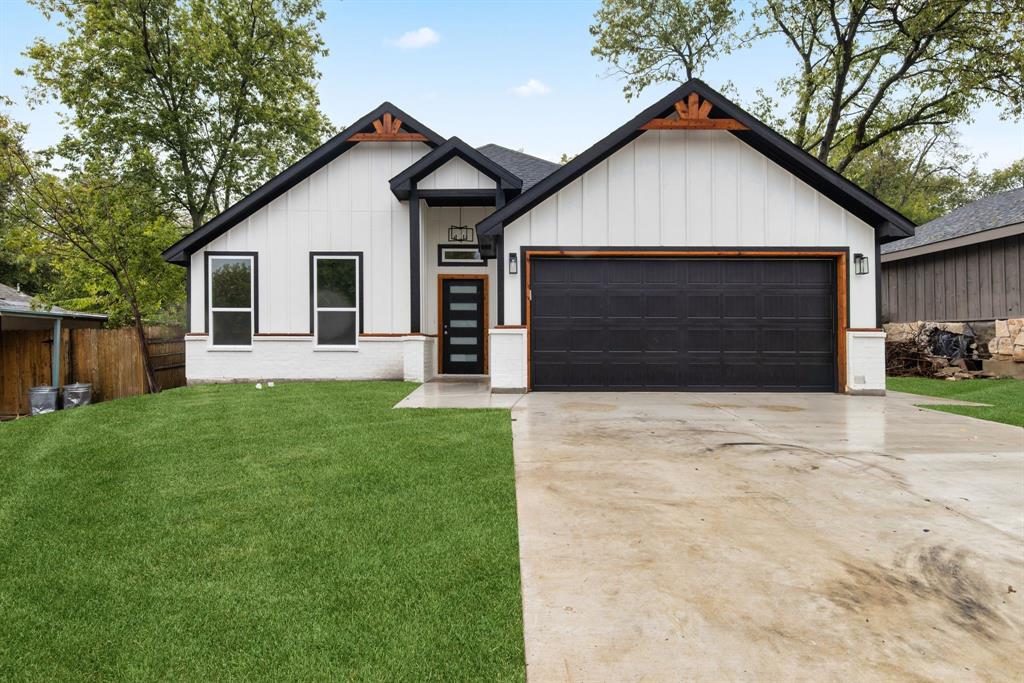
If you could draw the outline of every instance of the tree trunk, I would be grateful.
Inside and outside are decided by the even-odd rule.
[[[160,387],[157,381],[148,344],[146,339],[143,321],[136,303],[133,299],[131,302],[133,315],[134,325],[139,342],[142,356],[147,388],[147,393],[160,393]]]

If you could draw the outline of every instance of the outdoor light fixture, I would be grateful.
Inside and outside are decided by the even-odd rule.
[[[511,275],[516,275],[518,272],[518,264],[517,255],[514,253],[510,253],[508,259],[508,273]]]
[[[869,259],[863,253],[856,253],[854,256],[854,270],[857,275],[864,275],[869,274]]]
[[[449,227],[448,236],[449,242],[456,243],[475,242],[474,228],[463,225],[452,225]]]

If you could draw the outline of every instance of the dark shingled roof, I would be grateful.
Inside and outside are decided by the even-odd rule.
[[[495,162],[507,169],[523,181],[522,191],[525,191],[561,167],[558,163],[552,162],[494,144],[487,144],[476,149]]]
[[[939,218],[917,227],[914,236],[886,244],[881,247],[882,253],[891,253],[977,233],[1017,223],[1024,223],[1024,188],[998,193],[963,206]]]

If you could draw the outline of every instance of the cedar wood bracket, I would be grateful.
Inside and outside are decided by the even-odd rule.
[[[674,119],[666,118],[656,118],[641,126],[640,130],[750,130],[747,126],[732,118],[717,118],[713,119],[708,116],[713,106],[711,102],[706,99],[700,101],[698,92],[691,92],[688,96],[688,101],[678,100],[674,105],[678,118]]]
[[[396,142],[400,141],[427,142],[427,137],[419,133],[401,132],[402,120],[395,117],[389,112],[383,114],[382,118],[372,121],[374,133],[358,133],[351,136],[350,140],[354,142]]]

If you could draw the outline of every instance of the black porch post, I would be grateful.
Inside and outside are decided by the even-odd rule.
[[[505,312],[504,309],[504,257],[503,228],[495,239],[496,245],[497,313],[497,325],[504,325]],[[502,208],[505,203],[504,193],[500,178],[496,183],[495,206],[496,211]]]
[[[410,276],[410,333],[416,334],[420,332],[420,287],[421,253],[418,191],[414,180],[411,184],[409,199]]]

